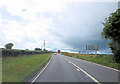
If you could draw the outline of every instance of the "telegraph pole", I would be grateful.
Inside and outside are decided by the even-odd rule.
[[[45,39],[44,41],[44,52],[45,50]]]
[[[87,54],[89,55],[89,52],[88,45],[86,45]]]
[[[97,55],[98,47],[96,44],[95,49],[95,55]]]

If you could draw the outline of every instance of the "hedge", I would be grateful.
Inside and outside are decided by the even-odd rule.
[[[51,53],[51,51],[40,51],[28,50],[24,50],[10,49],[2,49],[2,57],[14,56],[27,55],[39,54],[46,53]]]

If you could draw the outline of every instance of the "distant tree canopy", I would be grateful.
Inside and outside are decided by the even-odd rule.
[[[9,43],[5,45],[6,49],[12,49],[13,45],[12,43]]]
[[[43,51],[40,49],[40,48],[35,48],[35,50]]]
[[[118,63],[120,63],[120,9],[117,9],[116,12],[110,14],[110,15],[105,21],[103,24],[104,25],[103,32],[101,33],[103,38],[109,39],[111,42],[108,43],[109,47],[111,48],[112,52],[114,55],[114,61]]]

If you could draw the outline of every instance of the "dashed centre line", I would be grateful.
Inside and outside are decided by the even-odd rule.
[[[89,77],[95,82],[99,84],[101,84],[98,80],[93,77],[81,68],[72,62],[67,59],[64,59],[76,67],[76,68],[79,72],[80,70],[84,73],[86,74],[86,78],[88,76]]]
[[[76,67],[77,71],[81,71],[77,68]]]

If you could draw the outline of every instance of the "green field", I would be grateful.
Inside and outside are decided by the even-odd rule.
[[[36,70],[38,70],[48,61],[51,56],[50,52],[49,54],[39,54],[26,56],[26,55],[15,57],[7,57],[2,59],[2,81],[5,82],[20,82],[22,81],[29,76],[34,74]]]
[[[64,55],[69,56],[71,57],[80,59],[85,60],[99,64],[113,68],[120,70],[120,64],[118,63],[114,63],[113,60],[113,55],[102,55],[92,56],[88,55],[90,56],[86,55],[77,54],[69,53],[63,53]]]

